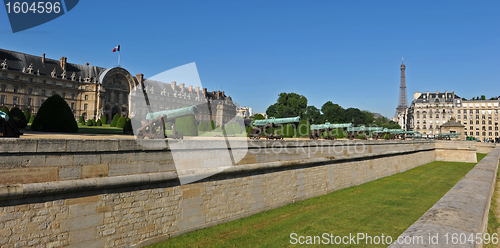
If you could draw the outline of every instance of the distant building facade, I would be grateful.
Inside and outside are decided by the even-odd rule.
[[[236,113],[236,105],[232,100],[230,96],[226,96],[224,92],[216,91],[208,92],[206,88],[200,91],[199,87],[185,86],[182,82],[179,86],[175,81],[169,84],[144,78],[143,74],[138,74],[134,77],[126,69],[118,67],[106,69],[101,67],[68,63],[66,57],[62,57],[59,61],[46,58],[44,53],[41,57],[8,50],[0,49],[0,106],[17,107],[35,114],[46,99],[51,96],[57,94],[64,98],[70,107],[76,119],[82,116],[86,119],[96,119],[106,116],[109,122],[115,114],[128,117],[145,115],[146,109],[157,110],[179,108],[192,105],[199,105],[209,102],[210,108],[201,108],[200,114],[196,118],[198,122],[213,120],[217,125],[221,125],[234,117]],[[147,108],[144,101],[143,108],[139,107],[143,103],[131,101],[133,97],[144,97],[146,93],[150,104]]]
[[[237,108],[237,116],[244,118],[245,117],[249,117],[253,115],[253,113],[252,108],[248,107],[241,107]]]
[[[440,133],[440,127],[452,118],[458,123],[464,126],[464,135],[474,137],[482,140],[489,139],[494,139],[499,137],[498,124],[499,100],[463,100],[453,92],[446,92],[442,93],[438,92],[434,93],[425,92],[427,93],[415,92],[414,99],[410,106],[406,111],[405,125],[405,129],[411,131],[417,131],[423,134],[436,135]]]

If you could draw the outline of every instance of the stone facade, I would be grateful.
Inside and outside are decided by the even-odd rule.
[[[76,120],[82,115],[85,119],[96,119],[106,116],[109,123],[115,114],[128,117],[149,113],[149,107],[155,111],[185,107],[187,105],[197,105],[210,102],[213,111],[201,111],[197,118],[197,122],[215,120],[219,126],[229,121],[236,115],[236,105],[232,100],[230,96],[226,96],[224,92],[216,91],[208,92],[206,88],[202,90],[174,82],[167,84],[163,82],[145,79],[143,74],[138,74],[135,78],[126,69],[118,67],[107,69],[101,67],[68,63],[66,57],[62,57],[59,61],[45,58],[45,54],[41,57],[8,50],[0,49],[0,106],[17,107],[35,114],[46,99],[54,94],[58,94],[64,98],[72,110]],[[131,100],[131,94],[136,97],[147,98],[151,100],[148,108],[143,102]],[[142,109],[142,113],[137,113],[137,109]]]

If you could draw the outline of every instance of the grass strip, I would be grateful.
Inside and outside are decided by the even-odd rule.
[[[389,235],[394,240],[430,208],[466,174],[474,167],[476,163],[446,162],[437,161],[413,169],[408,171],[353,187],[336,191],[326,195],[317,197],[253,215],[248,217],[182,235],[152,246],[156,248],[173,247],[268,247],[297,246],[290,243],[295,241],[290,238],[291,233],[295,233],[299,236],[320,236],[326,233],[336,236],[346,236],[362,233],[371,236]],[[387,244],[363,244],[338,245],[342,247],[387,247]],[[487,154],[477,154],[478,162]]]

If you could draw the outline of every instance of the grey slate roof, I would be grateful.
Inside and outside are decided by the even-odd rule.
[[[52,70],[56,69],[57,78],[62,79],[61,74],[64,72],[60,65],[60,61],[52,59],[45,58],[45,63],[42,63],[42,57],[27,54],[3,49],[0,49],[0,63],[7,59],[8,70],[21,72],[25,68],[27,69],[32,63],[33,67],[33,74],[36,75],[39,69],[40,76],[44,76],[51,77]],[[75,73],[76,79],[79,79],[80,75],[83,80],[87,75],[93,78],[99,77],[100,73],[106,69],[104,68],[95,66],[77,65],[79,64],[66,63],[66,71],[67,79],[70,79],[72,74]]]

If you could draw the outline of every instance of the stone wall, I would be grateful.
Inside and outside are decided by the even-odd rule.
[[[0,245],[7,247],[21,247],[35,245],[41,247],[71,246],[76,247],[131,247],[152,244],[180,234],[226,222],[344,188],[360,184],[407,170],[436,160],[433,141],[261,141],[250,143],[246,156],[235,165],[196,183],[180,185],[177,172],[168,146],[161,148],[146,148],[128,140],[102,140],[98,141],[66,140],[17,140],[3,139],[1,144],[0,167],[3,181],[0,187]],[[223,153],[226,147],[213,147],[207,154]],[[188,162],[190,153],[205,151],[186,150],[183,156]],[[233,155],[244,147],[232,144]]]
[[[495,186],[500,154],[500,146],[491,152],[484,158],[432,207],[420,218],[403,233],[389,248],[411,247],[483,247],[483,242],[476,238],[479,233],[482,239],[487,232],[488,217],[490,205]],[[465,235],[466,239],[460,239],[460,235]],[[455,240],[451,238],[454,236],[459,238]],[[467,239],[472,235],[473,239]],[[475,242],[467,242],[473,240]]]

